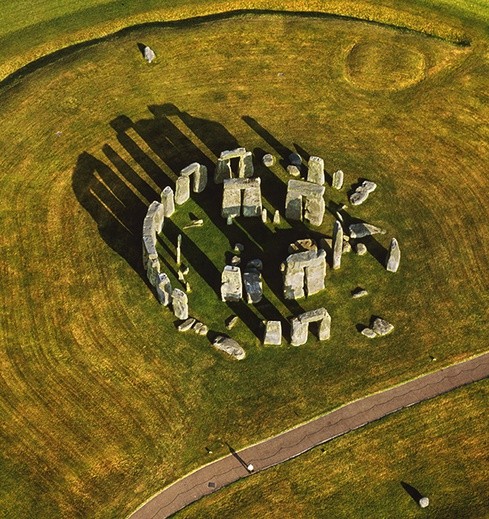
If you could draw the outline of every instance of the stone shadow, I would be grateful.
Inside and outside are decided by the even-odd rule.
[[[419,502],[423,496],[416,488],[409,484],[403,481],[399,482],[404,489],[417,504],[419,504]]]

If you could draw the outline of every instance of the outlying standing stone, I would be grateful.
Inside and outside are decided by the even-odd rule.
[[[280,345],[282,341],[282,326],[280,321],[267,321],[265,327],[264,344],[275,345]]]
[[[186,294],[181,289],[175,288],[172,293],[172,305],[174,314],[178,319],[183,320],[188,319],[188,298]]]
[[[397,272],[399,266],[401,254],[398,242],[395,238],[392,238],[386,260],[386,270],[390,272]]]
[[[246,354],[243,348],[234,340],[228,337],[219,336],[214,339],[213,345],[215,348],[220,350],[228,354],[237,360],[241,360],[245,358]]]
[[[149,63],[151,63],[156,57],[155,53],[154,52],[149,46],[145,46],[144,49],[144,59]]]

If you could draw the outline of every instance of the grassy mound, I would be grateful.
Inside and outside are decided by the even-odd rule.
[[[487,234],[487,151],[483,145],[484,40],[469,49],[413,34],[399,34],[409,49],[414,45],[425,57],[427,78],[408,89],[378,94],[352,86],[345,74],[344,57],[354,43],[385,41],[394,30],[359,22],[278,16],[244,17],[176,27],[146,28],[72,53],[0,91],[1,139],[0,203],[2,247],[1,336],[2,471],[8,481],[2,488],[2,506],[8,515],[39,517],[100,517],[125,515],[158,489],[209,459],[204,447],[216,444],[214,455],[221,455],[218,437],[238,448],[366,393],[432,369],[431,353],[444,365],[486,349],[487,251],[479,247]],[[240,364],[226,361],[202,337],[176,334],[171,314],[159,306],[145,282],[140,262],[141,222],[148,204],[175,178],[180,168],[197,159],[211,166],[221,150],[242,144],[259,156],[267,150],[284,160],[292,150],[325,157],[327,172],[344,169],[349,185],[366,176],[380,185],[377,192],[351,215],[386,228],[389,234],[372,244],[374,253],[364,258],[346,257],[342,269],[327,276],[328,288],[319,298],[300,304],[325,305],[333,317],[333,338],[324,346],[312,340],[305,348],[263,348],[249,323],[268,316],[245,305],[236,331],[250,355]],[[190,210],[206,218],[204,228],[186,231],[185,262],[194,267],[190,281],[196,297],[206,285],[207,269],[199,269],[199,257],[219,271],[233,236],[221,245],[219,223],[209,217],[220,205],[197,199],[166,225],[160,254],[171,266],[175,232],[186,224]],[[382,342],[366,343],[354,327],[378,312],[396,325],[396,333]],[[383,253],[391,235],[398,237],[404,256],[399,275],[387,276],[374,251]],[[211,311],[217,295],[209,291],[202,305],[217,332],[223,329],[223,315]],[[365,284],[372,296],[353,305],[348,293],[357,284]],[[150,67],[142,59],[137,42],[153,47],[158,58]],[[277,207],[275,189],[267,189],[265,206]],[[273,172],[279,189],[284,189],[279,165]],[[332,215],[321,230],[330,233]],[[346,200],[343,191],[334,202]]]
[[[388,91],[399,90],[414,85],[423,79],[425,74],[425,62],[424,55],[415,49],[411,49],[394,44],[376,43],[360,43],[353,46],[346,59],[346,73],[348,78],[352,83],[360,88],[375,91]]]

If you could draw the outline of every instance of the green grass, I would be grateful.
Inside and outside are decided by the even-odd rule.
[[[2,508],[7,517],[121,517],[160,488],[210,459],[204,449],[221,437],[237,448],[261,439],[367,393],[485,350],[488,251],[480,246],[487,234],[487,150],[484,146],[486,36],[474,31],[472,47],[462,48],[432,38],[360,22],[292,16],[247,16],[223,21],[134,31],[68,55],[1,89],[0,214],[2,257],[0,384],[2,468]],[[380,185],[368,202],[350,213],[388,229],[377,250],[395,234],[404,254],[399,274],[389,275],[374,257],[345,257],[341,271],[329,273],[327,291],[300,304],[306,309],[324,305],[333,316],[333,338],[322,346],[311,340],[304,348],[262,347],[254,331],[271,307],[254,310],[244,306],[239,310],[252,329],[240,323],[234,331],[249,353],[245,362],[233,363],[214,351],[203,337],[176,334],[171,313],[157,304],[140,270],[140,228],[147,205],[184,165],[199,159],[210,165],[220,151],[237,144],[278,154],[296,146],[325,158],[328,173],[342,167],[349,185],[364,175]],[[210,256],[218,273],[230,244],[221,241],[224,231],[210,222],[221,201],[202,202],[205,193],[180,210],[165,228],[165,240],[171,240],[192,211],[206,220],[205,227],[188,231],[184,250],[185,260],[192,264],[190,301],[216,331],[223,331],[227,312],[206,280]],[[345,69],[352,46],[359,43],[401,47],[424,56],[425,78],[406,89],[391,90],[392,80],[376,93],[349,82]],[[379,313],[395,324],[395,333],[387,339],[367,343],[354,327]],[[281,182],[270,176],[263,181],[266,208],[276,206]],[[145,64],[137,48],[138,41],[151,45],[159,57],[152,67]],[[359,283],[369,289],[370,297],[354,303],[348,293]],[[283,316],[288,310],[269,286],[266,296]],[[275,237],[261,227],[267,250],[270,258]],[[327,190],[327,198],[344,203],[347,195]],[[331,232],[332,216],[327,216],[322,232]],[[235,227],[231,241],[248,231]],[[160,250],[171,266],[171,251]],[[369,67],[362,68],[363,79],[369,81]],[[285,178],[279,165],[272,173]],[[428,361],[433,353],[439,364]]]
[[[256,517],[277,518],[294,516],[316,518],[386,517],[421,518],[461,517],[478,519],[487,516],[487,495],[489,491],[487,459],[487,448],[489,437],[485,421],[489,384],[483,381],[405,410],[326,444],[284,464],[240,481],[225,489],[204,498],[173,516],[177,518],[230,518]],[[402,486],[403,481],[431,500],[428,509],[421,509]]]

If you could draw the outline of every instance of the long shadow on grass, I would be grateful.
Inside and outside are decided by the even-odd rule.
[[[275,233],[258,218],[239,218],[229,227],[221,215],[222,185],[214,185],[212,178],[216,157],[222,150],[239,147],[239,143],[221,124],[193,117],[170,104],[148,107],[154,117],[135,122],[122,114],[109,123],[115,131],[117,140],[125,153],[121,155],[110,144],[103,145],[101,159],[84,151],[79,157],[72,178],[73,189],[79,202],[90,214],[97,224],[100,235],[109,246],[124,258],[149,286],[141,259],[141,243],[142,223],[150,202],[159,198],[160,191],[167,185],[174,187],[176,177],[181,169],[192,162],[200,162],[208,167],[210,180],[205,191],[199,194],[193,193],[192,197],[227,240],[223,245],[223,253],[239,242],[245,244],[245,251],[242,255],[243,263],[256,258],[266,260],[268,245],[276,239]],[[215,265],[190,237],[168,218],[164,223],[163,234],[173,244],[178,234],[183,234],[182,247],[191,266],[215,293],[216,297],[220,297],[220,265]],[[230,311],[235,312],[255,335],[261,336],[262,332],[260,315],[266,319],[277,319],[280,314],[270,301],[265,299],[253,309],[244,303],[228,305]],[[162,267],[175,276],[174,259],[164,240],[159,239],[163,251]],[[267,269],[272,277],[277,277],[278,263],[275,254]],[[126,154],[145,172],[142,176],[121,156]],[[277,270],[274,274],[270,269],[276,263]],[[294,301],[287,306],[298,309]]]

